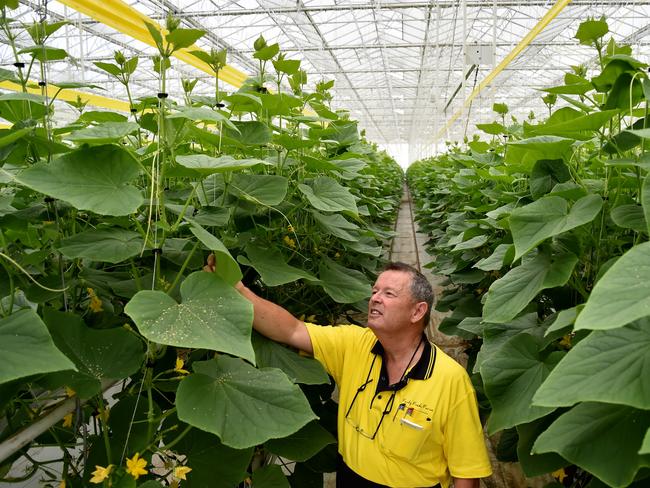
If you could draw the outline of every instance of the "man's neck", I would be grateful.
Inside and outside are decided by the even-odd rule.
[[[412,333],[407,335],[403,333],[398,336],[394,335],[390,336],[378,337],[378,339],[382,345],[384,350],[384,357],[388,364],[401,365],[405,365],[411,358],[411,366],[416,363],[422,353],[423,348],[419,347],[422,341],[422,330],[417,333]]]

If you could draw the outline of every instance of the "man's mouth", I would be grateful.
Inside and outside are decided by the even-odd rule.
[[[383,314],[377,309],[373,308],[372,308],[370,311],[369,315],[372,316],[379,316]]]

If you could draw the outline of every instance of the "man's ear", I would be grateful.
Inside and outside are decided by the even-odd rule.
[[[426,314],[429,305],[425,302],[417,302],[414,307],[411,319],[412,323],[416,323],[422,320]]]

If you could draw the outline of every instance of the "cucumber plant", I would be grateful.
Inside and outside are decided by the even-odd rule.
[[[197,81],[183,81],[183,93],[168,93],[167,73],[173,51],[192,46],[204,32],[181,28],[177,19],[169,17],[163,34],[157,26],[147,25],[159,52],[152,63],[159,82],[148,97],[134,98],[129,87],[133,73],[142,67],[138,60],[116,52],[115,62],[96,65],[125,86],[131,113],[95,111],[78,102],[78,119],[59,126],[53,99],[26,92],[30,85],[21,56],[45,73],[48,53],[65,60],[66,51],[46,47],[47,37],[40,34],[33,49],[16,50],[16,71],[2,70],[2,77],[20,82],[23,92],[0,95],[0,116],[12,125],[0,132],[0,351],[5,358],[0,369],[0,440],[9,439],[66,401],[73,405],[63,420],[14,452],[2,452],[0,475],[6,476],[13,462],[32,446],[56,444],[61,447],[62,474],[31,457],[28,475],[40,476],[53,486],[157,486],[232,487],[251,479],[257,484],[287,481],[275,457],[298,462],[290,479],[293,486],[318,483],[323,471],[333,469],[335,418],[329,378],[315,361],[252,333],[252,307],[232,286],[242,279],[259,293],[307,319],[331,324],[364,307],[372,280],[381,265],[401,195],[402,169],[386,154],[360,136],[356,122],[330,106],[332,83],[322,82],[310,93],[299,60],[290,60],[261,38],[254,47],[261,70],[236,91],[226,93],[215,84],[214,96],[193,96]],[[2,28],[13,43],[21,28],[6,15],[13,2],[2,2]],[[194,52],[217,72],[226,64],[226,52]],[[209,252],[216,256],[217,273],[201,272]],[[32,31],[50,33],[60,26],[41,22]],[[59,84],[62,89],[81,85]]]
[[[582,22],[575,39],[596,49],[597,68],[591,76],[583,65],[574,68],[564,76],[564,85],[543,89],[550,115],[545,121],[506,122],[507,105],[499,104],[500,121],[477,126],[491,137],[487,141],[477,138],[442,155],[415,164],[406,173],[418,205],[417,217],[422,228],[430,233],[429,250],[435,257],[432,268],[450,279],[437,309],[452,311],[439,328],[444,332],[464,337],[470,345],[470,370],[484,402],[488,433],[501,435],[500,454],[502,460],[518,460],[529,477],[553,471],[564,486],[646,486],[650,471],[650,398],[645,370],[650,358],[647,267],[649,263],[650,181],[648,159],[650,84],[646,65],[633,57],[631,48],[606,39],[609,30],[605,19]]]

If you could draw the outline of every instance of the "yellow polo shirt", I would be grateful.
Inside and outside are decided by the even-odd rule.
[[[382,357],[383,349],[370,329],[351,325],[331,327],[306,324],[314,349],[314,356],[336,380],[339,390],[338,430],[340,455],[351,469],[368,480],[395,488],[407,488],[431,486],[440,483],[443,488],[448,488],[452,476],[458,478],[481,478],[491,475],[491,466],[487,454],[474,391],[466,371],[457,363],[438,348],[425,340],[425,349],[419,361],[407,373],[404,381],[392,389],[387,383],[387,376]]]

